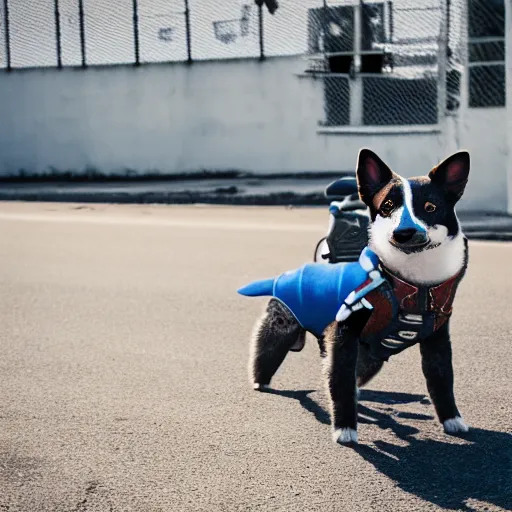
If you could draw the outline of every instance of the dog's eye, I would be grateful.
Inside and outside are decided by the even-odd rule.
[[[425,205],[425,210],[429,213],[431,213],[435,211],[436,209],[436,205],[430,202],[426,202]]]
[[[388,199],[381,205],[380,209],[380,213],[384,216],[389,216],[392,212],[394,210],[395,206],[392,200]]]

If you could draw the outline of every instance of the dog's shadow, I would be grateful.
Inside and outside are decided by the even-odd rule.
[[[406,446],[376,440],[375,447],[361,444],[354,449],[378,470],[394,481],[405,491],[444,508],[462,510],[471,510],[471,500],[492,504],[507,510],[512,509],[512,434],[481,429],[473,429],[463,436],[464,442],[460,444],[449,440],[419,439],[413,436],[419,432],[416,428],[401,423],[399,419],[434,420],[433,416],[429,415],[394,412],[392,405],[426,401],[424,395],[363,390],[360,397],[359,410],[359,422],[376,424],[380,429],[391,429],[398,439],[408,442]],[[326,425],[331,425],[328,412],[309,396],[314,390],[289,391],[267,390],[268,393],[298,400],[302,407],[313,414],[318,421]],[[360,402],[372,402],[390,406],[383,412],[367,406]]]

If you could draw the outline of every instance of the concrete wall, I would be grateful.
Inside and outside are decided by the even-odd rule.
[[[23,170],[34,174],[54,169],[82,171],[92,167],[106,173],[124,173],[128,169],[141,173],[152,171],[168,173],[206,169],[240,169],[258,172],[269,172],[353,169],[358,149],[364,145],[373,149],[398,172],[408,176],[424,173],[438,161],[461,146],[469,149],[473,156],[473,170],[467,194],[461,208],[505,211],[507,202],[506,183],[506,109],[467,110],[461,118],[449,118],[443,123],[441,133],[406,135],[320,135],[316,133],[317,121],[323,117],[322,81],[299,78],[294,74],[303,71],[304,63],[301,58],[279,58],[263,62],[248,60],[145,66],[140,68],[126,67],[90,68],[86,70],[26,70],[0,74],[0,175],[13,174]]]
[[[506,108],[493,108],[491,109],[471,109],[466,112],[465,119],[461,122],[458,147],[470,150],[472,167],[469,184],[460,208],[507,212],[507,176],[506,165],[508,151],[507,147]]]

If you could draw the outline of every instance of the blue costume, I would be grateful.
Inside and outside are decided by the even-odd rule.
[[[348,318],[352,311],[365,307],[373,312],[361,333],[361,342],[367,344],[375,358],[384,360],[427,338],[447,323],[452,313],[452,306],[457,288],[465,272],[465,266],[458,274],[439,284],[418,286],[403,280],[381,265],[376,255],[367,247],[362,251],[358,262],[329,264],[315,263],[307,264],[299,269],[287,272],[275,278],[253,282],[237,291],[246,296],[271,296],[281,301],[292,313],[303,328],[319,338],[327,326],[335,320],[341,322]]]
[[[358,262],[329,264],[313,263],[306,264],[300,268],[292,271],[286,272],[275,278],[253,282],[237,291],[241,294],[247,296],[271,296],[276,298],[286,305],[303,328],[320,337],[326,327],[336,319],[341,320],[348,317],[353,306],[363,300],[365,295],[382,284],[384,280],[376,269],[379,263],[378,257],[369,248],[365,248],[361,254]],[[369,303],[363,302],[364,306],[373,309]]]

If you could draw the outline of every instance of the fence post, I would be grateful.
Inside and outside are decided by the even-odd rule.
[[[79,16],[80,37],[81,51],[82,66],[83,68],[87,67],[86,55],[85,34],[84,8],[83,0],[78,0]]]
[[[447,0],[446,3],[446,46],[448,53],[450,49],[450,44],[451,22],[451,0]]]
[[[388,3],[389,23],[389,43],[393,43],[394,35],[394,29],[393,8],[393,4],[391,0],[389,0]]]
[[[192,63],[192,55],[191,40],[190,17],[189,0],[184,0],[185,10],[184,14],[185,18],[186,32],[187,56],[187,61],[189,64]]]
[[[437,120],[438,124],[442,122],[446,116],[447,104],[447,69],[448,61],[447,56],[448,39],[447,26],[448,18],[447,14],[448,0],[444,0],[440,2],[441,25],[440,26],[438,40],[438,84],[437,89],[438,93]]]
[[[60,14],[59,5],[59,0],[54,0],[55,16],[55,21],[56,43],[56,47],[57,65],[60,70],[62,67],[62,61],[61,38]]]
[[[135,62],[135,66],[140,66],[140,57],[139,34],[139,23],[138,4],[138,0],[133,0],[133,19],[134,41]]]
[[[363,98],[363,77],[361,76],[362,56],[363,12],[363,2],[360,0],[358,4],[353,4],[354,22],[353,49],[353,58],[350,78],[349,83],[349,106],[350,104],[349,118],[350,126],[362,126],[364,123]],[[332,51],[329,47],[326,52]]]
[[[512,215],[512,127],[512,41],[512,6],[510,0],[505,1],[505,66],[506,88],[506,96],[505,109],[506,119],[507,147],[506,167],[508,191],[507,212]]]
[[[258,5],[259,32],[259,41],[260,55],[260,59],[261,61],[265,59],[264,44],[264,27],[263,18],[263,3],[262,3]]]
[[[4,0],[4,15],[5,37],[5,41],[6,63],[6,67],[7,71],[11,71],[12,67],[11,66],[11,59],[10,36],[9,12],[8,0]]]

